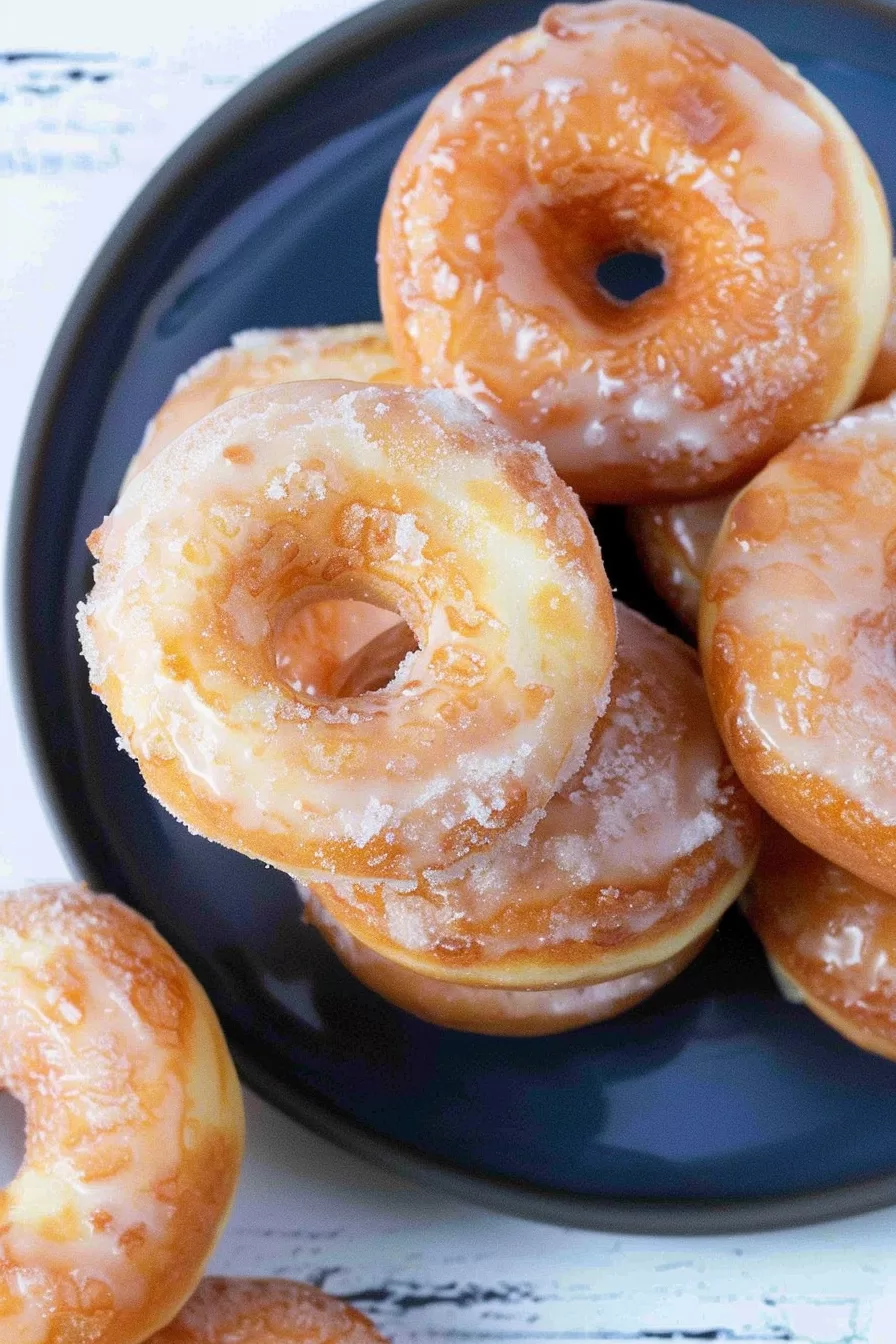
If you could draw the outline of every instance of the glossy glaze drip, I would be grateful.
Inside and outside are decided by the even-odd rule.
[[[771,822],[766,828],[761,859],[755,874],[749,916],[775,968],[812,1009],[858,1044],[896,1058],[896,911],[891,897],[806,848]]]
[[[453,393],[295,382],[231,401],[181,436],[133,481],[94,539],[97,584],[79,617],[91,677],[156,796],[198,831],[293,871],[409,879],[422,867],[454,862],[476,851],[547,801],[553,787],[577,769],[606,696],[613,651],[613,610],[596,540],[576,499],[555,477],[540,448],[511,441]],[[392,609],[411,628],[419,650],[404,659],[388,689],[348,699],[320,698],[287,687],[277,666],[275,636],[303,605],[325,599],[352,598]]]
[[[242,1144],[242,1112],[235,1074],[208,1004],[192,977],[148,924],[109,898],[92,896],[82,888],[57,887],[0,896],[0,1006],[4,1027],[0,1050],[0,1081],[24,1102],[27,1118],[26,1156],[21,1171],[1,1195],[0,1292],[5,1327],[23,1344],[51,1344],[69,1336],[99,1344],[139,1344],[190,1292],[215,1241],[235,1189]]]
[[[717,902],[729,903],[747,876],[756,844],[756,814],[731,772],[712,723],[693,655],[679,641],[619,606],[617,664],[607,710],[597,725],[585,764],[542,811],[481,860],[444,873],[429,869],[419,883],[401,887],[334,880],[313,887],[326,908],[362,942],[422,972],[470,983],[514,985],[516,975],[560,982],[584,979],[589,966],[594,980],[611,977],[621,956],[641,965],[662,958],[654,951],[672,931],[678,947],[718,917]]]
[[[896,681],[893,658],[894,517],[896,513],[896,402],[891,400],[856,412],[834,425],[806,434],[765,469],[734,503],[703,588],[708,606],[701,647],[718,718],[736,766],[767,808],[808,842],[852,866],[863,852],[871,867],[860,869],[867,878],[889,884],[887,848],[896,838]],[[848,859],[842,844],[859,846]]]
[[[719,20],[678,5],[615,0],[598,5],[554,7],[532,31],[500,42],[435,97],[393,174],[380,230],[381,296],[387,328],[403,363],[426,381],[454,387],[503,424],[544,441],[557,468],[588,500],[614,502],[718,491],[758,466],[808,424],[846,409],[867,373],[884,319],[891,236],[881,192],[852,131],[820,94],[745,33]],[[648,251],[663,258],[666,281],[627,306],[606,295],[594,284],[594,268],[608,256],[625,250]]]
[[[896,827],[896,686],[893,675],[890,552],[896,507],[896,403],[885,410],[848,416],[835,428],[806,437],[766,469],[733,506],[724,551],[714,566],[709,596],[721,604],[715,643],[732,638],[747,653],[738,678],[743,705],[734,731],[779,755],[782,767],[812,772],[842,789],[848,798]]]

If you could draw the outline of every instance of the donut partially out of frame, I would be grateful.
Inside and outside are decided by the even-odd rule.
[[[57,885],[0,895],[0,1079],[26,1111],[26,1155],[19,1173],[0,1194],[0,1335],[30,1344],[139,1344],[173,1316],[196,1286],[226,1220],[237,1182],[243,1148],[243,1109],[236,1074],[215,1015],[199,984],[149,923],[111,897],[94,895],[82,887]]]
[[[388,1344],[367,1316],[355,1308],[310,1285],[279,1279],[209,1278],[204,1280],[178,1317],[147,1344]]]

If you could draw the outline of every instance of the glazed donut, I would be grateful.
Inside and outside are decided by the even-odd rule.
[[[891,297],[882,341],[859,399],[859,404],[868,404],[887,398],[896,391],[896,260],[892,265]]]
[[[633,507],[627,511],[628,527],[643,567],[654,589],[684,625],[695,631],[697,627],[701,585],[710,554],[725,514],[734,496],[729,494],[708,499],[663,505]]]
[[[484,858],[446,872],[424,871],[412,887],[332,878],[312,883],[316,899],[357,941],[413,972],[462,984],[529,991],[615,979],[675,957],[714,925],[748,879],[758,843],[758,812],[733,775],[714,729],[695,655],[677,639],[619,604],[617,661],[608,708],[596,726],[585,764],[535,819],[534,828],[494,846]]]
[[[860,1047],[896,1061],[896,908],[891,897],[803,846],[782,829],[769,822],[746,907],[747,915],[766,951],[773,974],[787,998],[804,1004],[833,1028]]]
[[[735,500],[724,522],[705,577],[700,614],[700,645],[707,685],[717,723],[739,777],[766,810],[804,843],[872,884],[896,895],[896,687],[892,673],[896,561],[896,404],[896,397],[807,433],[770,463]]]
[[[236,1186],[243,1146],[243,1110],[235,1072],[214,1013],[198,983],[150,924],[109,896],[94,896],[82,887],[59,885],[7,893],[0,898],[0,1071],[3,1083],[26,1109],[26,1158],[17,1176],[0,1194],[0,1334],[21,1344],[138,1344],[172,1317],[195,1287],[225,1221]]]
[[[748,477],[807,426],[839,414],[853,404],[874,358],[885,320],[891,249],[890,224],[881,186],[853,131],[826,98],[750,36],[716,17],[680,5],[644,0],[607,0],[602,4],[553,6],[533,30],[501,41],[437,94],[401,155],[391,181],[380,225],[380,293],[386,328],[400,362],[416,380],[460,390],[515,432],[544,441],[556,469],[587,501],[634,503],[718,493]],[[610,257],[635,251],[661,257],[666,280],[630,304],[621,302],[594,283],[595,268]]]
[[[596,539],[575,496],[554,475],[540,446],[513,442],[463,399],[444,391],[294,382],[232,400],[189,429],[135,477],[90,543],[97,560],[94,591],[80,609],[79,622],[91,679],[154,796],[195,831],[307,880],[331,874],[407,882],[423,867],[451,865],[526,821],[581,764],[594,721],[605,705],[615,646],[614,610]],[[387,689],[349,700],[310,696],[284,683],[275,664],[276,632],[302,605],[326,598],[352,598],[395,610],[412,630],[420,651],[404,660]]]
[[[206,1278],[174,1321],[153,1338],[150,1344],[388,1344],[368,1317],[353,1307],[310,1285],[278,1279]]]
[[[282,382],[335,379],[367,383],[398,382],[402,379],[381,323],[370,322],[331,327],[248,330],[232,335],[230,346],[208,353],[177,379],[167,399],[147,426],[140,446],[125,475],[123,486],[169,443],[208,413],[238,395]]]
[[[476,987],[440,980],[414,972],[364,946],[333,919],[310,891],[301,890],[307,921],[317,928],[344,966],[364,985],[399,1008],[434,1025],[485,1035],[529,1037],[557,1034],[616,1017],[650,997],[677,976],[704,947],[711,933],[706,933],[671,958],[611,981],[553,989],[527,990]]]

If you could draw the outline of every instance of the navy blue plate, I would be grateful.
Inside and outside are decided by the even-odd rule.
[[[690,970],[656,999],[615,1022],[540,1041],[507,1042],[434,1029],[385,1004],[345,974],[314,932],[304,927],[287,879],[189,834],[151,802],[130,759],[116,750],[111,721],[89,692],[72,616],[90,574],[84,538],[109,509],[144,426],[179,372],[241,327],[342,322],[376,317],[375,232],[390,166],[432,92],[487,45],[536,19],[540,0],[386,2],[295,52],[247,87],[201,128],[157,175],[114,233],[85,281],[51,355],[28,427],[14,505],[9,561],[12,637],[21,701],[43,782],[75,865],[94,885],[117,893],[153,918],[198,973],[214,1000],[246,1080],[286,1111],[347,1146],[446,1188],[512,1212],[578,1225],[643,1232],[741,1231],[846,1214],[896,1201],[896,1067],[856,1049],[774,992],[755,941],[736,913]],[[882,4],[715,0],[706,7],[744,25],[800,68],[837,103],[860,133],[896,203],[896,13]],[[601,523],[614,576],[628,600],[651,605],[614,514]]]

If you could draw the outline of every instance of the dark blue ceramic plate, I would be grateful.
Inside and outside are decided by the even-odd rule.
[[[434,1029],[388,1006],[354,981],[302,921],[287,879],[189,834],[151,802],[130,759],[116,750],[111,722],[89,690],[75,635],[73,609],[89,583],[85,535],[109,509],[144,426],[180,371],[242,327],[369,320],[377,315],[374,233],[390,167],[432,92],[487,45],[536,19],[540,2],[388,1],[291,55],[244,90],[195,134],[152,182],[114,234],[83,286],[50,359],[29,425],[18,484],[10,558],[12,634],[21,700],[43,781],[77,868],[96,886],[117,893],[151,916],[196,970],[216,1004],[246,1079],[285,1110],[347,1146],[446,1188],[512,1212],[573,1224],[634,1231],[734,1231],[836,1216],[896,1201],[896,1067],[857,1050],[774,992],[757,945],[735,913],[698,962],[663,994],[616,1022],[541,1041],[505,1042]],[[706,7],[742,24],[799,67],[840,106],[865,142],[896,205],[896,13],[882,5],[715,0]],[[650,608],[616,519],[602,522],[610,563],[624,597]]]

